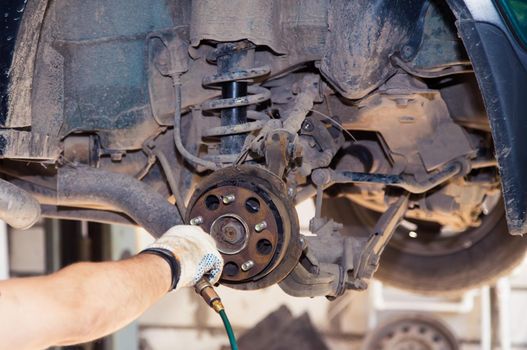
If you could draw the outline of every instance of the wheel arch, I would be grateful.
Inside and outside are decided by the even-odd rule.
[[[460,36],[471,60],[482,95],[489,120],[495,147],[495,153],[499,166],[509,232],[514,235],[522,235],[527,233],[527,157],[527,121],[524,116],[527,105],[527,53],[513,35],[492,0],[446,0],[457,19],[456,24]]]

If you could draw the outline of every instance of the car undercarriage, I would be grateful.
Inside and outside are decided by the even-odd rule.
[[[338,297],[348,290],[364,290],[374,274],[394,285],[423,292],[460,290],[476,286],[511,269],[524,256],[526,241],[508,234],[496,150],[487,114],[469,55],[460,39],[450,7],[442,1],[404,1],[395,6],[391,1],[299,1],[111,0],[105,1],[58,0],[27,2],[10,73],[9,97],[0,132],[1,168],[6,197],[25,194],[12,202],[7,222],[24,227],[41,216],[140,225],[157,237],[173,225],[184,223],[202,226],[214,239],[226,262],[221,283],[237,289],[250,290],[277,284],[289,295]],[[295,204],[312,199],[316,209],[308,234],[300,234]]]

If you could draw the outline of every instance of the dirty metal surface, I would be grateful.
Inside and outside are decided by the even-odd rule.
[[[287,276],[298,262],[301,250],[297,215],[287,193],[284,183],[272,173],[259,167],[245,165],[226,168],[215,172],[200,183],[190,201],[186,222],[196,222],[215,239],[225,261],[225,266],[221,282],[236,289],[258,289],[277,283]]]
[[[259,194],[255,191],[246,188],[233,186],[223,186],[207,191],[200,196],[193,207],[190,216],[192,217],[203,216],[203,222],[200,226],[214,238],[225,261],[225,270],[223,276],[224,280],[240,282],[254,277],[259,274],[264,272],[271,262],[279,246],[283,245],[284,231],[282,220],[273,202],[264,194]],[[254,261],[254,266],[247,271],[242,271],[242,265],[249,261]],[[255,229],[256,225],[265,221],[268,227],[259,232]],[[227,205],[222,201],[229,195],[235,195],[235,200]]]
[[[381,134],[389,149],[397,172],[410,170],[419,178],[428,177],[427,173],[436,169],[454,159],[475,153],[474,149],[462,128],[453,122],[449,115],[447,106],[437,91],[428,89],[419,82],[396,75],[377,93],[361,101],[359,108],[352,116],[348,117],[339,104],[333,104],[332,109],[346,117],[343,121],[344,127],[354,130],[376,131]]]
[[[421,0],[414,0],[402,2],[394,6],[393,1],[385,0],[367,0],[353,1],[339,0],[333,2],[328,11],[328,21],[330,29],[325,45],[325,53],[321,63],[321,72],[344,97],[351,99],[357,99],[362,98],[384,82],[395,72],[395,68],[388,63],[391,54],[400,50],[410,40],[412,33],[416,31],[423,6],[425,2]]]

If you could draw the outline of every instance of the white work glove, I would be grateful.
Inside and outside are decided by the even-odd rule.
[[[176,290],[186,287],[193,287],[204,275],[213,285],[219,280],[223,267],[223,261],[222,257],[216,248],[213,238],[197,226],[183,225],[179,225],[173,227],[147,248],[145,252],[151,249],[158,249],[167,250],[171,252],[179,264],[179,280],[176,286]]]

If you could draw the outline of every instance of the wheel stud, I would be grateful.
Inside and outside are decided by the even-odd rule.
[[[233,194],[227,194],[229,195],[223,196],[222,200],[225,205],[229,204],[235,201],[236,199],[235,195]]]
[[[255,227],[254,227],[256,232],[261,232],[268,227],[267,222],[265,221],[263,221],[255,225]]]
[[[248,260],[242,264],[241,269],[245,272],[246,272],[253,268],[255,264],[254,261],[250,260]]]
[[[202,216],[198,216],[196,217],[191,219],[190,221],[190,225],[194,225],[195,226],[203,224],[204,220]]]

